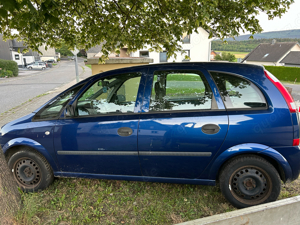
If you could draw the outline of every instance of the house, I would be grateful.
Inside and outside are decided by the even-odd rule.
[[[40,54],[40,60],[42,61],[46,61],[52,59],[56,62],[58,57],[55,51],[55,48],[46,47],[46,46],[44,43],[43,45],[39,47],[39,51],[43,54]]]
[[[177,52],[177,57],[172,57],[169,59],[167,59],[167,51],[157,52],[150,52],[149,50],[150,46],[146,46],[146,47],[130,54],[134,57],[153,58],[153,63],[176,62],[183,62],[188,61],[192,62],[201,61],[206,61],[204,62],[210,61],[211,49],[211,41],[214,39],[209,39],[209,32],[200,27],[198,29],[198,33],[194,32],[191,34],[184,34],[181,45],[184,52],[182,55],[181,52]],[[189,59],[186,59],[185,55],[189,57]]]
[[[276,42],[276,40],[273,40],[272,43],[264,43],[260,44],[251,52],[244,58],[242,62],[245,63],[260,65],[282,66],[286,63],[281,62],[289,53],[294,52],[300,52],[300,46],[298,42]]]
[[[31,50],[25,53],[19,53],[21,52],[26,48],[23,44],[23,42],[20,42],[15,39],[11,40],[4,41],[3,39],[3,35],[0,34],[0,58],[3,59],[16,61],[19,67],[23,67],[28,64],[38,59],[39,57],[38,53]]]
[[[222,52],[217,52],[213,50],[212,49],[210,56],[210,60],[215,60],[215,57],[218,55],[222,56]]]
[[[300,51],[294,51],[289,53],[279,62],[283,64],[285,65],[283,66],[290,67],[300,67]]]

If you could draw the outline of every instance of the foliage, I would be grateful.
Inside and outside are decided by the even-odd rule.
[[[252,34],[262,32],[258,19],[254,17],[262,12],[266,13],[269,19],[280,17],[287,11],[294,0],[246,0],[227,1],[213,0],[186,0],[182,1],[174,0],[82,0],[75,1],[71,0],[12,0],[10,1],[2,1],[0,11],[0,32],[7,38],[22,38],[28,48],[38,51],[38,45],[45,44],[51,47],[60,47],[64,42],[67,46],[82,49],[88,49],[96,45],[103,44],[101,61],[107,58],[109,51],[119,53],[120,48],[127,46],[129,52],[141,49],[146,45],[150,45],[152,51],[159,51],[166,50],[168,57],[175,55],[176,51],[182,50],[180,44],[183,32],[191,33],[201,27],[210,33],[210,38],[214,35],[220,38],[237,36],[241,32],[247,32]],[[18,31],[13,34],[12,30]]]
[[[18,72],[19,70],[18,65],[15,61],[9,60],[0,59],[0,68],[3,70],[8,70],[12,71],[13,75],[14,76],[18,76]]]
[[[222,40],[212,41],[212,50],[219,51],[231,51],[246,52],[250,52],[255,48],[261,43],[272,43],[272,40],[274,39],[252,39],[254,40],[238,41],[227,41],[225,44]],[[296,39],[282,38],[276,39],[277,42],[299,42],[300,44],[300,38]]]
[[[264,66],[266,70],[267,70],[279,79],[279,80],[289,82],[295,82],[297,78],[297,82],[300,82],[300,68],[296,67],[292,67],[276,66]]]
[[[79,53],[76,55],[79,57],[83,57],[81,56],[86,57],[87,57],[87,54],[85,50],[83,49],[81,49]]]
[[[61,61],[61,59],[59,58],[57,58],[57,62]]]
[[[13,77],[14,76],[12,71],[8,70],[1,70],[0,73],[0,77]]]
[[[224,52],[220,55],[216,55],[214,59],[218,61],[225,61],[234,62],[236,59],[235,55],[230,53]]]
[[[58,52],[63,56],[73,56],[73,53],[70,51],[68,46],[64,43],[62,43],[60,48],[58,48],[57,47],[56,52]]]

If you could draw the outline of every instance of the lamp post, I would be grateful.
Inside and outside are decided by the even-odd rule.
[[[71,50],[71,51],[75,57],[74,59],[75,63],[76,78],[76,82],[78,83],[79,81],[78,66],[77,55],[79,52],[79,51],[75,46],[74,50]]]

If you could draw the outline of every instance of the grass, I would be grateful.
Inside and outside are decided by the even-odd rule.
[[[84,65],[88,67],[91,69],[91,65],[89,64]]]
[[[58,64],[56,63],[51,64],[54,66],[55,66]]]
[[[17,222],[21,224],[95,224],[173,224],[231,211],[236,210],[225,199],[222,195],[218,187],[195,185],[172,184],[140,182],[102,180],[64,178],[59,178],[46,190],[34,193],[22,193],[23,207],[16,218]],[[283,185],[279,199],[292,197],[300,194],[300,180],[298,179],[292,183]]]
[[[115,181],[83,179],[62,179],[55,180],[55,183],[46,190],[35,193],[23,194],[24,207],[17,217],[17,221],[21,224],[94,224],[98,223],[105,224],[172,224],[234,210],[221,194],[219,188],[206,186],[153,183],[141,182]]]

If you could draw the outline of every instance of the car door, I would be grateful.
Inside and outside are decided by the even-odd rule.
[[[145,92],[142,111],[140,118],[138,140],[138,148],[142,172],[143,176],[174,178],[196,178],[200,176],[202,172],[212,159],[224,141],[228,128],[228,117],[225,108],[215,85],[208,72],[201,68],[188,64],[178,66],[163,66],[154,68],[149,71]]]
[[[55,129],[54,144],[57,154],[58,161],[62,172],[70,172],[96,174],[117,175],[131,175],[140,176],[141,174],[138,156],[137,145],[137,133],[139,118],[139,112],[144,90],[144,81],[147,75],[140,69],[133,71],[129,69],[123,73],[100,78],[93,81],[80,95],[72,105],[75,111],[74,116],[64,118],[59,120]]]

